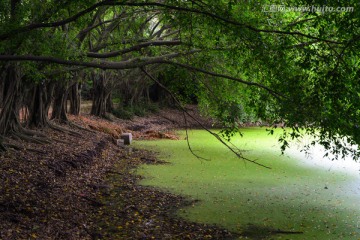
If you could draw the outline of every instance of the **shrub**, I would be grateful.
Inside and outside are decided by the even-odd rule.
[[[121,119],[131,120],[134,116],[134,113],[133,112],[128,110],[121,107],[117,107],[119,108],[113,110],[112,113],[112,114]]]

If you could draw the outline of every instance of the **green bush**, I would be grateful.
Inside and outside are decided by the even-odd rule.
[[[114,104],[120,104],[122,100],[120,99],[122,98],[113,98],[112,101]]]
[[[148,111],[152,113],[156,113],[159,112],[160,108],[159,104],[153,102],[149,102],[151,103],[148,103],[146,107]]]
[[[131,120],[134,116],[134,112],[130,111],[127,109],[121,107],[117,107],[119,108],[113,110],[112,113],[115,116],[121,119]]]
[[[136,116],[142,117],[146,116],[147,112],[146,108],[144,107],[146,106],[140,105],[134,105],[131,109]]]
[[[131,106],[125,106],[125,107],[120,105],[114,110],[113,110],[112,114],[119,118],[131,120],[135,115],[141,117],[143,117],[150,113],[155,113],[159,111],[160,110],[160,106],[156,103],[155,103],[149,102],[151,103],[139,103],[135,105]]]

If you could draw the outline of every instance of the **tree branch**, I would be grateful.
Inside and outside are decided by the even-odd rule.
[[[203,15],[208,16],[214,19],[220,20],[223,22],[228,23],[235,26],[243,27],[255,32],[259,32],[276,34],[287,35],[296,35],[312,39],[335,44],[344,44],[344,42],[340,42],[332,40],[325,39],[302,33],[297,31],[292,32],[288,31],[275,30],[267,29],[259,29],[247,24],[241,23],[234,20],[223,17],[213,13],[197,9],[194,9],[183,7],[169,5],[158,2],[147,2],[145,3],[125,3],[122,5],[131,6],[154,6],[161,7],[174,10],[195,13]]]
[[[43,62],[59,64],[61,65],[80,66],[92,68],[107,69],[131,69],[153,64],[164,63],[162,62],[167,61],[170,59],[200,52],[202,50],[193,50],[183,53],[172,53],[164,55],[153,57],[141,57],[119,62],[101,61],[97,61],[87,62],[67,60],[62,59],[53,57],[45,56],[23,55],[0,55],[0,61],[26,61]]]
[[[284,47],[288,49],[293,48],[300,48],[311,45],[321,42],[318,40],[313,40],[313,41],[298,43],[300,44],[291,45],[286,47]]]
[[[115,51],[107,53],[97,53],[93,52],[87,53],[87,57],[96,58],[107,58],[114,57],[125,54],[130,52],[142,50],[140,49],[152,46],[171,46],[180,45],[181,43],[182,42],[178,40],[174,40],[172,41],[153,41],[141,43],[137,45],[133,46],[129,48],[117,51]]]
[[[188,65],[171,61],[164,60],[162,63],[166,63],[168,64],[180,66],[180,67],[185,68],[192,71],[201,72],[201,73],[216,77],[223,78],[231,80],[250,86],[255,86],[263,89],[267,91],[273,96],[278,99],[282,98],[286,98],[283,95],[273,90],[266,86],[259,83],[254,82],[250,82],[242,79],[226,75],[213,72],[198,68]]]
[[[247,24],[241,23],[234,20],[223,17],[213,13],[201,10],[184,7],[176,6],[169,5],[158,2],[138,2],[140,3],[133,2],[110,0],[105,0],[95,4],[69,18],[60,21],[47,23],[36,23],[32,24],[12,30],[7,33],[0,35],[0,41],[5,40],[17,34],[31,31],[35,29],[43,28],[56,27],[61,26],[74,21],[88,13],[89,13],[101,6],[123,6],[144,7],[148,6],[153,7],[159,7],[173,10],[180,11],[195,13],[210,17],[217,20],[236,26],[243,27],[255,32],[259,32],[275,34],[288,35],[296,35],[312,39],[335,44],[344,44],[344,42],[340,42],[332,40],[325,39],[306,34],[296,31],[293,32],[289,31],[274,30],[268,29],[259,29]]]
[[[271,168],[267,166],[250,159],[246,158],[245,157],[241,155],[241,153],[235,150],[228,144],[217,134],[213,132],[202,124],[199,120],[192,115],[185,109],[177,98],[170,90],[151,75],[146,71],[144,67],[139,68],[144,72],[146,76],[147,76],[156,83],[168,93],[174,100],[179,107],[183,112],[185,114],[195,121],[205,130],[213,136],[225,146],[239,158],[244,160],[245,161],[250,162],[259,166],[266,168],[271,169]]]
[[[97,3],[82,11],[81,11],[73,16],[63,20],[55,22],[43,23],[35,23],[12,30],[7,33],[0,35],[0,41],[6,40],[7,39],[13,36],[21,33],[25,33],[36,29],[42,28],[46,28],[62,26],[71,22],[75,21],[82,16],[86,15],[86,14],[91,12],[101,6],[104,6],[109,5],[108,1],[107,0]]]

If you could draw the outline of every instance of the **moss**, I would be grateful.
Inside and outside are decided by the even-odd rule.
[[[265,229],[279,229],[283,231],[300,231],[304,234],[288,235],[293,239],[356,239],[359,235],[359,231],[356,225],[359,210],[353,202],[359,200],[348,186],[354,178],[338,172],[330,172],[324,169],[313,169],[298,162],[303,155],[293,156],[280,154],[280,147],[275,136],[269,136],[265,129],[255,128],[243,129],[244,137],[234,139],[234,143],[242,149],[245,156],[271,167],[270,170],[243,161],[237,158],[211,136],[203,131],[192,131],[189,138],[194,152],[212,161],[200,161],[188,151],[186,140],[174,141],[168,140],[136,142],[136,145],[161,152],[159,157],[171,163],[167,165],[153,166],[143,166],[138,172],[146,177],[142,182],[143,185],[149,185],[159,187],[165,190],[184,195],[191,199],[199,199],[193,206],[178,211],[178,215],[193,221],[218,224],[233,231],[246,232],[249,224]],[[287,235],[279,234],[271,239],[281,239]]]

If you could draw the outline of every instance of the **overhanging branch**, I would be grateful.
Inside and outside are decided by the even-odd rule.
[[[119,56],[130,52],[142,50],[140,49],[153,46],[173,46],[180,45],[182,41],[176,40],[173,41],[152,41],[141,43],[137,45],[122,50],[105,53],[99,53],[93,52],[87,53],[87,57],[96,58],[109,58]]]
[[[155,78],[146,71],[144,67],[139,68],[144,72],[144,74],[157,84],[163,89],[171,96],[182,111],[189,117],[198,123],[202,128],[208,132],[213,136],[225,146],[239,158],[244,160],[245,161],[252,163],[265,168],[271,169],[271,168],[267,166],[245,157],[239,152],[237,151],[223,140],[220,136],[212,131],[208,128],[204,126],[201,122],[187,111],[182,105],[175,95],[165,86],[161,83]]]
[[[198,68],[188,65],[171,61],[170,60],[174,58],[188,55],[200,52],[202,50],[192,50],[185,53],[173,53],[160,56],[152,57],[148,57],[136,58],[124,61],[117,62],[109,61],[95,61],[89,62],[66,60],[52,57],[44,56],[22,55],[0,55],[0,61],[27,61],[42,62],[58,64],[62,65],[75,66],[79,66],[83,67],[103,69],[103,70],[110,69],[129,69],[140,68],[148,65],[161,64],[166,64],[175,65],[180,67],[185,68],[191,71],[198,72],[215,77],[227,79],[241,83],[249,86],[253,86],[258,87],[267,91],[273,96],[278,99],[283,99],[286,97],[281,94],[277,92],[266,86],[259,83],[247,81],[240,78],[229,76],[230,75],[221,74]]]
[[[129,60],[117,62],[113,61],[94,61],[90,62],[78,61],[66,60],[58,58],[47,56],[22,55],[0,55],[0,61],[27,61],[42,62],[58,64],[62,65],[79,66],[87,67],[91,68],[108,69],[130,69],[137,68],[148,65],[162,63],[170,59],[196,53],[202,50],[192,50],[187,52],[181,53],[172,53],[164,55],[153,57],[144,57],[134,58]]]
[[[265,33],[287,35],[293,35],[305,37],[310,39],[317,40],[324,42],[336,44],[344,44],[347,42],[341,42],[333,40],[325,39],[300,32],[296,31],[285,31],[269,29],[260,29],[247,24],[241,23],[231,19],[209,12],[198,9],[170,5],[158,2],[134,2],[110,0],[106,0],[95,4],[80,12],[66,19],[60,21],[47,23],[35,23],[22,27],[12,30],[7,33],[0,35],[0,42],[20,33],[25,33],[36,29],[62,26],[71,22],[72,22],[102,6],[117,6],[150,7],[159,7],[172,10],[194,13],[210,17],[217,20],[236,26],[243,27],[255,32],[259,32]]]
[[[259,83],[247,81],[240,78],[230,76],[213,72],[198,68],[188,65],[180,63],[178,63],[171,61],[165,60],[161,62],[164,63],[178,66],[195,72],[199,72],[208,75],[220,78],[223,78],[238,82],[249,86],[255,86],[263,89],[270,93],[273,96],[278,99],[282,98],[286,98],[283,95],[273,90],[266,86]]]

